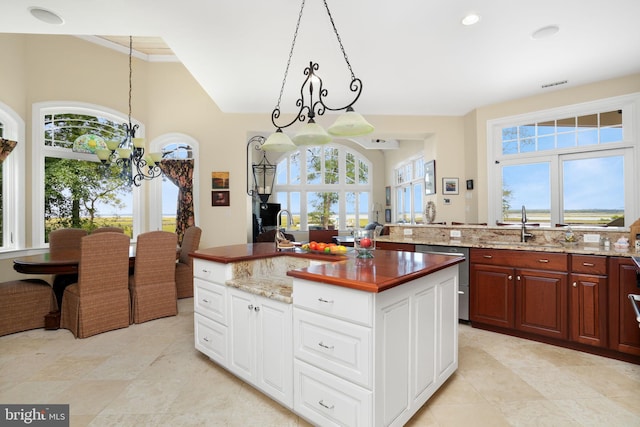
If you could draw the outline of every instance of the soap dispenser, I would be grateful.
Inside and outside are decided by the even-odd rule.
[[[571,228],[572,227],[568,227],[565,233],[565,241],[568,242],[574,242],[575,240],[575,236]]]

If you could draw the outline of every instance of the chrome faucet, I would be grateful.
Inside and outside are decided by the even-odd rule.
[[[527,242],[528,237],[529,238],[534,238],[533,234],[527,232],[526,229],[526,224],[527,220],[526,213],[526,209],[524,205],[522,207],[522,217],[521,222],[522,220],[521,233],[521,242]]]
[[[288,218],[287,224],[285,227],[285,231],[288,226],[289,226],[293,225],[293,219],[291,213],[286,209],[282,209],[278,211],[277,216],[277,229],[280,230],[281,226],[281,214],[286,213]]]

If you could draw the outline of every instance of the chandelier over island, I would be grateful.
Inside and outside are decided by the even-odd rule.
[[[128,181],[130,185],[140,186],[143,181],[152,179],[161,176],[162,173],[158,164],[162,158],[162,153],[153,153],[145,154],[145,138],[135,137],[139,124],[132,124],[131,116],[132,104],[132,58],[133,44],[132,36],[129,37],[129,85],[128,108],[128,122],[122,125],[126,134],[122,141],[111,140],[106,142],[107,149],[100,149],[95,151],[102,164],[115,163],[121,168],[121,175]]]
[[[340,107],[329,107],[325,102],[328,92],[318,74],[319,64],[311,61],[304,71],[305,79],[300,90],[300,98],[296,101],[296,105],[299,109],[295,117],[288,123],[278,123],[281,115],[280,105],[291,61],[306,0],[303,0],[299,14],[277,104],[271,115],[271,120],[276,129],[274,133],[268,137],[262,146],[263,151],[278,151],[282,152],[294,150],[299,146],[310,145],[321,145],[330,142],[333,136],[347,137],[364,135],[373,132],[374,128],[358,113],[354,111],[353,106],[359,98],[362,91],[362,80],[356,78],[349,61],[326,0],[323,0],[325,8],[330,20],[351,76],[349,90],[355,94],[354,99],[347,105]],[[345,111],[327,131],[315,122],[315,117],[324,114],[326,110],[333,111]],[[299,121],[306,122],[292,139],[284,133],[284,129]]]

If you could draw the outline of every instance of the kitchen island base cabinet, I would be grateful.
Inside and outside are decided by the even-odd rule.
[[[454,266],[379,293],[371,293],[295,279],[293,287],[294,305],[294,411],[315,425],[384,426],[403,426],[451,375],[458,367],[457,336],[458,267]]]
[[[239,377],[256,387],[282,404],[291,409],[293,401],[293,358],[291,352],[292,342],[291,315],[291,305],[229,287],[228,292],[229,323],[229,356],[227,368]]]

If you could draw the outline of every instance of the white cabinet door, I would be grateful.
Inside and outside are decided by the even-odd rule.
[[[229,358],[228,369],[238,376],[261,390],[291,409],[293,405],[293,362],[291,305],[248,293],[234,288],[228,288],[229,305]]]
[[[258,296],[255,300],[255,307],[259,308],[256,314],[256,336],[257,346],[256,361],[258,365],[257,374],[257,386],[271,396],[289,408],[293,408],[293,371],[292,322],[291,305]]]
[[[255,385],[256,379],[255,356],[256,352],[255,333],[255,317],[256,315],[253,295],[229,287],[228,292],[229,302],[228,306],[229,312],[229,329],[228,333],[229,339],[229,360],[228,369],[240,377]]]

